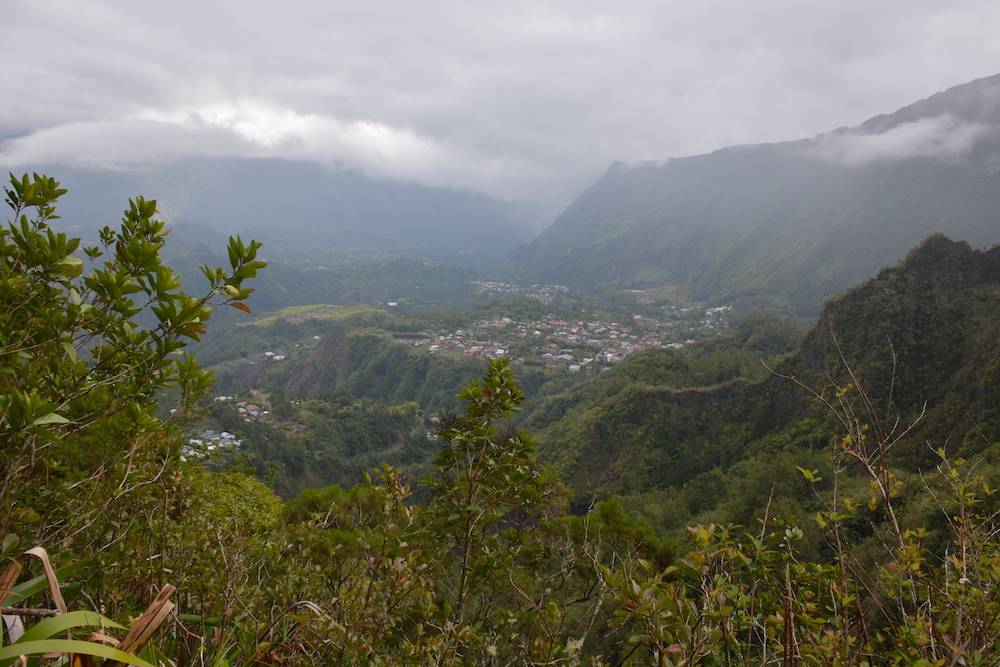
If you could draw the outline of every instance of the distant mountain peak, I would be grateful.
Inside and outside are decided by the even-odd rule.
[[[990,166],[1000,164],[1000,75],[994,75],[950,88],[890,113],[876,116],[855,127],[839,128],[802,143],[805,154],[852,165],[870,162],[916,158],[931,158],[951,160],[964,160]]]
[[[979,122],[993,124],[1000,122],[1000,73],[954,86],[923,99],[903,107],[892,113],[878,115],[864,122],[855,129],[869,133],[880,133],[904,123],[949,115],[968,122]]]

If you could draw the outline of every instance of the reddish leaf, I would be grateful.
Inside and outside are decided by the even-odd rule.
[[[249,314],[252,312],[251,308],[242,302],[231,302],[227,305],[229,305],[242,311]]]

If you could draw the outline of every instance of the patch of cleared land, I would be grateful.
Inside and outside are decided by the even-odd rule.
[[[327,321],[337,321],[355,318],[360,316],[383,315],[389,315],[386,311],[366,305],[309,304],[305,305],[288,307],[251,322],[252,326],[267,327],[272,326],[280,320],[293,324],[297,324],[312,320]]]

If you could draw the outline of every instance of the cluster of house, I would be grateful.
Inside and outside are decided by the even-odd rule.
[[[435,353],[445,350],[460,350],[470,356],[481,356],[489,358],[501,358],[509,355],[508,350],[494,342],[484,342],[471,339],[462,340],[471,335],[471,328],[468,333],[464,330],[460,329],[451,334],[445,333],[433,337],[427,346],[427,350],[431,353]],[[418,346],[428,344],[426,340],[414,343]]]
[[[660,321],[634,314],[632,324],[601,320],[571,323],[558,319],[551,319],[547,322],[552,340],[545,345],[546,349],[541,356],[547,362],[565,362],[570,372],[577,372],[596,360],[610,364],[618,363],[628,354],[663,345],[665,340]],[[581,356],[580,351],[593,352],[593,356]]]
[[[262,354],[267,358],[272,361],[282,361],[286,359],[287,355],[280,352],[266,351]]]
[[[707,308],[704,312],[704,318],[701,323],[704,326],[711,329],[716,329],[724,325],[726,321],[725,317],[733,308],[732,304]]]
[[[501,281],[473,281],[471,285],[473,290],[477,295],[489,297],[506,297],[517,296],[529,298],[548,304],[552,303],[558,296],[568,293],[568,288],[562,285],[546,284],[519,285]]]
[[[227,431],[217,432],[213,429],[205,429],[202,433],[189,439],[187,444],[181,447],[180,457],[182,461],[195,460],[206,458],[214,452],[236,449],[243,443],[235,435]]]
[[[243,421],[248,423],[269,415],[269,411],[256,403],[244,400],[236,401],[234,396],[219,395],[214,397],[215,402],[223,403],[235,401],[234,408]],[[256,393],[252,389],[251,393]]]
[[[479,321],[466,328],[431,332],[413,343],[419,347],[425,347],[430,353],[459,352],[468,356],[509,357],[516,361],[534,360],[552,367],[563,367],[570,372],[578,372],[595,362],[605,365],[618,363],[627,355],[646,349],[658,347],[676,349],[696,342],[689,327],[681,325],[689,321],[680,319],[662,320],[635,313],[629,321],[622,322],[600,319],[570,322],[548,314],[539,320],[517,321],[505,316],[496,316]],[[724,314],[729,306],[706,310],[701,323],[703,329],[716,329],[725,326]]]
[[[251,422],[269,414],[269,411],[263,409],[257,404],[244,401],[238,401],[235,405],[237,413],[243,418],[245,422]]]

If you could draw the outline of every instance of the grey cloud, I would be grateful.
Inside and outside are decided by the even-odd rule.
[[[998,130],[996,126],[981,123],[971,122],[947,114],[901,124],[880,133],[849,132],[829,133],[818,138],[807,150],[811,156],[848,165],[858,165],[876,162],[930,156],[945,158],[960,158],[968,155],[977,140]]]
[[[182,155],[285,156],[353,166],[375,175],[475,188],[508,197],[560,201],[569,198],[613,160],[641,161],[702,152],[730,144],[798,138],[859,121],[963,81],[994,73],[1000,62],[1000,5],[990,0],[949,3],[930,0],[806,3],[796,0],[666,2],[651,0],[615,4],[590,0],[563,3],[516,0],[509,2],[252,2],[246,1],[145,3],[8,0],[0,30],[6,57],[1,73],[0,137],[14,137],[0,147],[0,162],[26,166],[42,160],[103,165],[170,159]]]
[[[406,128],[397,128],[371,121],[344,122],[329,116],[299,113],[254,102],[239,102],[165,111],[152,109],[139,110],[130,118],[120,120],[72,122],[40,130],[5,142],[0,149],[0,158],[9,168],[30,168],[32,164],[59,164],[113,168],[126,168],[193,157],[273,157],[309,160],[339,166],[348,166],[390,178],[423,182],[434,185],[488,190],[494,182],[541,177],[533,165],[467,155],[454,146],[419,135]]]
[[[146,162],[158,162],[199,155],[218,157],[246,153],[247,145],[236,136],[223,130],[185,128],[180,125],[152,120],[131,119],[118,121],[93,121],[71,122],[42,129],[4,143],[0,154],[4,163],[11,168],[29,167],[33,164],[63,164],[77,166],[97,166],[109,168],[123,168]]]

